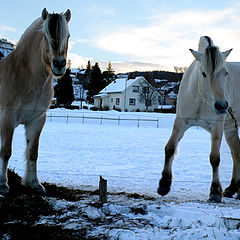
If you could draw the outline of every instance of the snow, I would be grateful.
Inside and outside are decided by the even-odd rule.
[[[120,78],[115,80],[107,86],[107,87],[100,91],[100,95],[101,94],[112,92],[121,92],[125,90],[125,88],[127,88],[137,80],[138,79],[143,77],[137,77],[134,79]]]
[[[164,147],[171,133],[175,114],[118,112],[114,111],[102,112],[95,112],[87,110],[73,110],[55,109],[49,110],[47,121],[42,133],[40,141],[38,168],[39,180],[82,189],[98,189],[99,174],[108,180],[108,192],[118,192],[139,193],[153,198],[155,200],[131,199],[119,195],[109,197],[109,202],[104,204],[102,208],[91,207],[84,201],[70,203],[65,201],[53,199],[53,204],[56,208],[65,209],[65,214],[59,217],[70,219],[63,227],[78,229],[89,224],[86,220],[86,216],[90,219],[100,219],[102,224],[91,225],[88,238],[101,235],[106,236],[110,239],[142,239],[240,239],[240,211],[240,200],[224,198],[222,204],[207,203],[212,174],[208,156],[210,149],[210,137],[208,133],[200,128],[192,128],[187,131],[180,144],[179,151],[173,166],[173,173],[174,177],[171,192],[165,197],[158,196],[156,192],[164,161]],[[13,154],[9,164],[21,177],[24,173],[24,163],[23,159],[25,147],[24,128],[20,126],[15,130],[13,145]],[[224,139],[221,148],[221,155],[220,176],[223,188],[227,187],[231,180],[232,162],[229,149]],[[56,224],[56,216],[51,216],[47,219],[41,219],[41,223]],[[131,208],[141,208],[143,213],[134,214]]]

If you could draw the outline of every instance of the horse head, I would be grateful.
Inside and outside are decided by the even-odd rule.
[[[205,92],[204,94],[209,98],[208,100],[211,104],[214,111],[218,114],[224,114],[227,112],[229,104],[226,98],[225,91],[225,81],[228,74],[228,70],[225,64],[225,61],[233,49],[228,50],[224,52],[220,52],[219,47],[213,46],[212,41],[209,40],[209,46],[206,47],[204,51],[195,51],[191,49],[190,50],[196,60],[200,63],[199,72],[200,80],[202,85]]]
[[[42,16],[43,24],[42,30],[44,38],[44,47],[45,51],[44,55],[44,59],[49,68],[52,72],[54,76],[59,77],[64,76],[66,69],[66,61],[68,45],[68,41],[70,36],[68,27],[68,23],[71,17],[71,13],[69,9],[63,14],[49,14],[45,7],[42,12]]]

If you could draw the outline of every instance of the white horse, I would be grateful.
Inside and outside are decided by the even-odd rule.
[[[63,14],[49,14],[46,9],[43,9],[42,16],[33,22],[27,29],[22,36],[15,50],[0,62],[0,123],[1,139],[0,162],[0,194],[7,194],[9,190],[7,175],[7,170],[8,162],[12,152],[12,141],[14,130],[19,124],[24,124],[26,131],[26,169],[23,184],[39,192],[45,193],[44,187],[39,182],[37,175],[37,163],[39,139],[46,117],[46,112],[52,100],[53,92],[52,79],[54,75],[58,77],[64,75],[66,68],[66,62],[69,34],[68,26],[71,16],[70,9]]]
[[[220,148],[222,137],[224,132],[226,140],[230,148],[233,160],[233,168],[231,184],[224,192],[225,196],[230,197],[239,190],[240,184],[240,144],[237,125],[240,118],[240,64],[225,62],[232,49],[224,52],[220,52],[218,47],[215,46],[209,37],[205,36],[200,38],[199,51],[190,50],[195,59],[184,74],[181,82],[178,97],[176,117],[171,136],[165,148],[165,161],[164,168],[162,172],[162,177],[159,183],[158,193],[165,196],[170,190],[172,179],[172,165],[178,144],[187,129],[193,126],[199,126],[207,130],[211,135],[211,146],[210,161],[212,168],[212,182],[210,192],[209,201],[221,202],[222,196],[222,188],[219,178]]]

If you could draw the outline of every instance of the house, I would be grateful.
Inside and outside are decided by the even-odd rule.
[[[71,69],[71,73],[70,75],[72,79],[73,88],[74,92],[74,96],[75,100],[79,100],[81,101],[86,100],[87,96],[87,90],[84,89],[84,83],[85,85],[87,81],[88,83],[88,76],[86,72],[86,69],[77,68],[73,68]]]
[[[156,108],[158,108],[159,93],[152,87],[144,77],[140,76],[135,78],[135,79],[121,78],[115,80],[102,90],[98,93],[100,94],[94,96],[94,106],[99,109],[114,109],[122,111],[152,111]]]
[[[180,81],[173,81],[165,79],[156,79],[154,80],[155,82],[156,90],[159,92],[160,96],[160,104],[163,105],[176,105],[178,92],[180,83]]]
[[[5,39],[1,38],[0,39],[0,60],[5,57],[12,51],[13,51],[15,46],[14,45],[14,44]]]

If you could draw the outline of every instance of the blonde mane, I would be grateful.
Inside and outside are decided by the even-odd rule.
[[[216,73],[220,71],[222,68],[224,63],[224,59],[218,47],[214,46],[208,46],[205,50],[205,52],[203,60],[204,69],[212,76],[216,75]]]
[[[211,38],[207,36],[204,36],[200,38],[199,45],[199,51],[203,52],[203,59],[202,63],[204,68],[210,75],[211,76],[213,76],[223,67],[224,61],[225,60],[220,51],[218,47],[214,45],[212,40]]]
[[[49,16],[42,26],[42,32],[44,36],[48,39],[50,44],[52,45],[53,49],[57,49],[55,48],[62,49],[64,46],[65,42],[64,40],[65,36],[69,34],[68,26],[66,18],[61,14],[56,14],[52,13],[54,14],[49,14]],[[51,30],[54,29],[55,29],[55,31]]]

